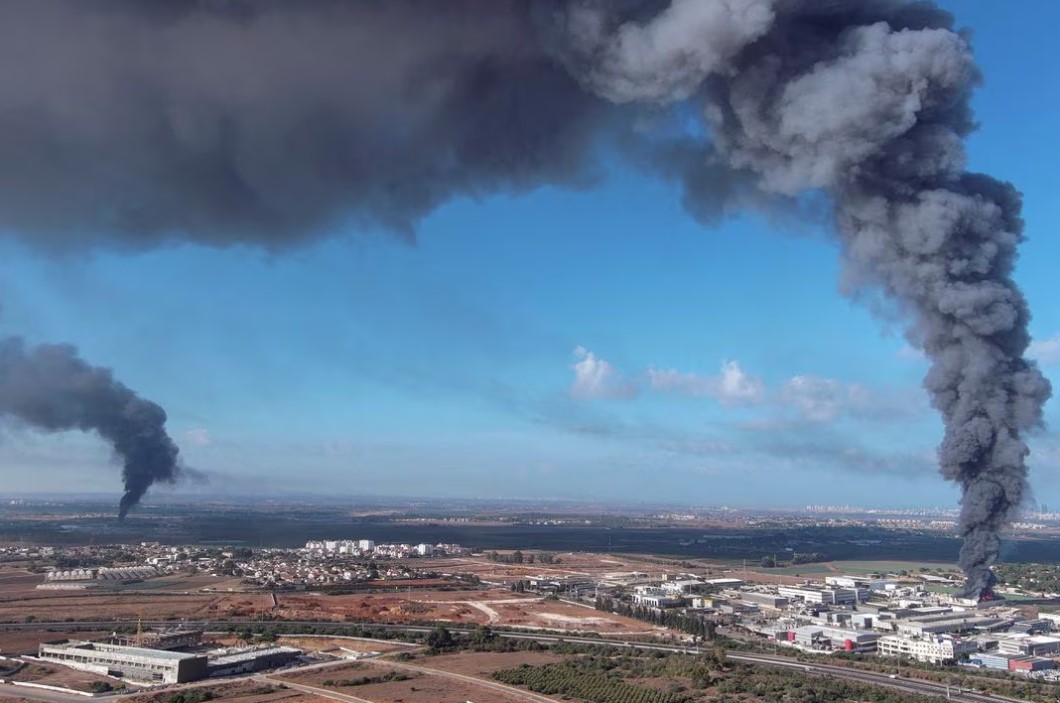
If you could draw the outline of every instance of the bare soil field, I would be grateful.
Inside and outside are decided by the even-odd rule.
[[[278,680],[291,681],[308,685],[322,686],[324,681],[355,678],[367,675],[370,671],[363,662],[351,662],[319,668],[313,668],[306,670],[299,670],[289,671],[277,674],[273,674],[271,678]]]
[[[51,662],[31,662],[9,678],[16,681],[30,682],[85,691],[89,691],[91,682],[104,682],[116,687],[121,684],[113,679],[103,676],[68,668]]]
[[[350,638],[287,636],[279,636],[277,639],[279,644],[298,648],[308,652],[330,652],[341,648],[358,652],[374,652],[385,653],[409,650],[410,646],[380,641],[369,641]]]
[[[499,614],[499,624],[524,627],[586,632],[596,632],[602,635],[657,632],[664,632],[665,628],[654,627],[633,619],[564,602],[542,599],[528,606],[517,602],[496,602],[492,604]]]
[[[527,596],[497,589],[484,591],[437,591],[385,594],[363,594],[336,596],[279,595],[279,608],[275,612],[291,619],[328,619],[361,622],[409,622],[438,621],[472,625],[509,625],[547,629],[609,633],[639,633],[652,629],[643,623],[632,619],[537,596]]]
[[[98,639],[107,636],[111,632],[101,631],[60,632],[29,631],[0,631],[0,652],[5,655],[36,654],[41,643],[53,642],[71,639],[83,639],[87,640]]]
[[[36,586],[44,581],[44,574],[34,574],[24,570],[18,569],[6,569],[0,571],[0,594],[17,593],[35,590]]]
[[[487,678],[495,671],[517,667],[525,663],[532,666],[538,666],[562,661],[565,657],[549,652],[521,651],[517,652],[466,652],[417,658],[413,663],[418,666],[472,676]]]
[[[264,594],[187,594],[153,593],[149,591],[105,592],[77,591],[32,591],[26,594],[15,596],[0,596],[0,621],[18,622],[30,617],[38,620],[59,621],[68,619],[91,620],[135,619],[142,616],[147,619],[158,619],[242,617],[252,617],[273,607],[271,596]]]

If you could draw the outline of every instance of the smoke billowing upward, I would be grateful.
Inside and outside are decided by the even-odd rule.
[[[0,339],[0,417],[10,417],[33,428],[49,432],[75,430],[94,432],[110,443],[123,464],[122,475],[126,489],[119,506],[119,517],[123,518],[154,482],[175,482],[179,472],[177,462],[178,449],[165,431],[166,413],[156,404],[140,397],[115,379],[109,370],[91,366],[78,357],[75,349],[66,345],[45,345],[29,347],[19,338]]]
[[[529,189],[544,184],[588,186],[601,145],[618,145],[640,165],[681,181],[689,212],[708,223],[734,208],[789,204],[807,193],[827,194],[844,260],[847,292],[880,291],[909,321],[908,338],[932,360],[925,386],[947,425],[939,453],[942,474],[962,488],[961,559],[971,593],[989,589],[1001,531],[1027,495],[1026,432],[1039,425],[1050,385],[1026,357],[1028,308],[1010,275],[1022,233],[1019,196],[1011,186],[965,170],[964,139],[974,127],[968,100],[979,78],[966,37],[952,28],[952,18],[930,3],[899,0],[494,0],[387,0],[176,0],[162,4],[123,0],[0,0],[0,228],[48,250],[104,245],[144,248],[175,237],[219,246],[245,241],[274,249],[333,232],[352,221],[410,234],[419,219],[450,197]],[[650,127],[660,116],[697,114],[702,127],[677,136]]]

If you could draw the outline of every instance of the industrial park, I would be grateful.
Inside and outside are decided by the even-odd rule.
[[[444,679],[449,653],[470,647],[461,657],[487,661],[477,650],[492,641],[542,651],[571,646],[662,653],[694,660],[703,652],[727,651],[727,659],[766,657],[759,666],[803,666],[795,676],[815,676],[804,668],[824,667],[834,675],[877,676],[878,685],[943,686],[984,691],[1060,684],[1060,593],[1040,590],[1044,565],[1015,579],[1002,569],[992,593],[973,599],[958,593],[963,576],[954,566],[922,561],[811,561],[816,556],[787,553],[788,567],[771,554],[749,564],[748,559],[668,558],[663,554],[473,548],[440,540],[394,543],[352,535],[306,540],[301,547],[258,547],[169,543],[158,541],[90,545],[10,544],[0,547],[0,641],[8,689],[62,695],[105,695],[267,676],[269,682],[308,681],[300,671],[345,671],[354,664],[382,674],[363,673],[365,695],[376,687],[406,691],[364,700],[397,701],[420,677]],[[554,517],[528,519],[529,528],[576,534],[588,521],[560,512]],[[494,654],[492,669],[471,674],[470,688],[513,675],[500,666],[518,655]],[[644,514],[657,531],[664,520],[678,528],[703,516]],[[416,528],[425,537],[448,520],[441,514]],[[437,645],[438,627],[453,632],[453,644]],[[814,518],[834,531],[846,529],[835,517]],[[916,516],[930,535],[936,515]],[[432,653],[415,671],[408,661]],[[318,683],[339,679],[321,672]],[[865,557],[880,545],[861,546]]]

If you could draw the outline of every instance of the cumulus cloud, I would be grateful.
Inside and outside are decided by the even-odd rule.
[[[710,376],[693,373],[683,373],[673,369],[661,370],[653,368],[648,371],[648,383],[653,390],[691,396],[701,396],[712,397],[727,405],[752,404],[760,402],[765,394],[765,387],[761,380],[745,372],[737,361],[727,361],[722,363],[718,376]]]
[[[570,391],[572,396],[583,399],[631,397],[637,393],[636,384],[625,380],[612,364],[598,357],[594,353],[582,346],[577,346],[573,352],[578,361],[571,366],[575,375]]]
[[[1060,364],[1060,333],[1056,333],[1052,337],[1042,340],[1036,340],[1031,343],[1026,354],[1031,358],[1036,359],[1040,364],[1047,365],[1053,365]]]

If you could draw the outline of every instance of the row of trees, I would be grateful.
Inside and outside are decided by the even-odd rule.
[[[811,552],[805,553],[793,552],[790,563],[791,565],[817,563],[831,560],[826,554],[818,552]],[[777,568],[785,565],[783,561],[777,559],[775,555],[767,555],[760,560],[760,567],[765,568]]]
[[[494,678],[507,684],[524,686],[533,691],[549,695],[570,696],[594,703],[685,703],[693,699],[688,696],[678,692],[661,691],[654,688],[626,683],[622,678],[582,664],[581,659],[576,661],[536,666],[523,665],[517,668],[494,672]]]
[[[701,640],[715,640],[717,624],[699,614],[634,605],[630,603],[616,600],[606,596],[599,596],[594,603],[597,610],[605,612],[610,612],[629,617],[689,634]]]
[[[487,553],[486,556],[489,560],[496,563],[513,564],[534,564],[535,562],[546,564],[558,564],[563,562],[553,553],[543,552],[537,555],[533,553],[524,554],[521,550],[516,550],[510,554],[501,554],[495,550]]]

